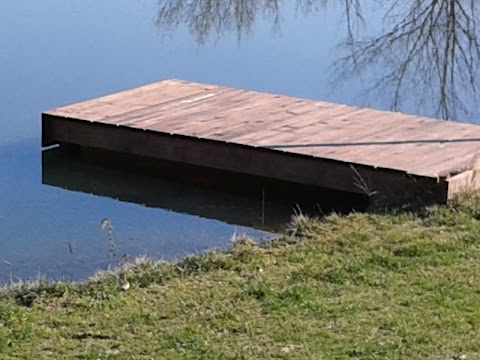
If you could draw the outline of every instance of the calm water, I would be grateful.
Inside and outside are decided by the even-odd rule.
[[[436,44],[424,49],[406,66],[401,79],[396,78],[412,40],[382,48],[372,57],[361,48],[371,36],[381,36],[391,25],[383,23],[384,9],[365,0],[361,8],[345,11],[344,2],[330,0],[325,8],[317,1],[282,2],[249,0],[235,14],[233,1],[220,8],[205,8],[209,2],[196,2],[196,8],[186,1],[79,0],[66,2],[52,1],[17,0],[9,2],[0,13],[0,282],[45,274],[49,277],[76,279],[88,276],[111,263],[109,233],[99,227],[103,219],[110,219],[118,255],[128,254],[133,256],[146,253],[154,257],[175,258],[189,253],[228,246],[232,234],[246,233],[258,239],[266,235],[253,227],[260,227],[262,215],[260,196],[242,197],[227,193],[182,185],[158,178],[164,191],[154,195],[130,194],[127,180],[114,183],[115,191],[110,191],[109,179],[128,179],[127,175],[82,163],[74,165],[43,153],[43,170],[40,143],[40,113],[45,110],[168,78],[176,78],[308,98],[386,109],[393,108],[405,112],[473,122],[480,119],[474,89],[478,79],[478,57],[465,64],[472,76],[466,77],[459,61],[444,78],[428,53]],[[284,222],[291,209],[272,205],[267,212],[272,223]],[[150,191],[155,188],[151,179],[131,179],[142,183]],[[456,62],[440,56],[438,63],[450,65]],[[437,40],[441,45],[443,34]]]

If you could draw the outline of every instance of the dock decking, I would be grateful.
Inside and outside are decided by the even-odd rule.
[[[469,124],[442,121],[416,116],[236,89],[177,80],[166,80],[161,82],[52,110],[42,114],[42,146],[48,146],[60,143],[70,143],[248,174],[358,193],[369,191],[393,191],[407,180],[424,179],[443,197],[462,186],[476,182],[475,169],[477,157],[480,153],[480,126]]]

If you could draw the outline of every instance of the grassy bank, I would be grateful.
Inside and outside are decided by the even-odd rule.
[[[332,216],[322,221],[299,217],[292,223],[290,236],[267,247],[259,247],[246,240],[237,241],[229,253],[215,252],[185,259],[177,263],[155,263],[144,260],[127,266],[120,272],[100,275],[88,282],[77,284],[39,284],[4,290],[0,296],[0,358],[43,359],[79,358],[84,359],[266,359],[270,358],[305,359],[480,359],[480,222],[480,202],[477,196],[443,207],[431,209],[420,217],[409,214]]]

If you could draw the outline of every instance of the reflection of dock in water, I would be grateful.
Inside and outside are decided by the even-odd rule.
[[[261,182],[261,179],[242,177],[236,175],[211,171],[206,172],[202,169],[193,167],[184,167],[171,163],[79,147],[75,148],[57,147],[42,152],[42,180],[43,184],[74,191],[112,198],[125,202],[213,219],[227,223],[272,231],[281,229],[289,220],[297,203],[306,210],[315,208],[316,204],[311,199],[322,199],[322,194],[317,190],[308,191],[303,187],[297,191],[288,183],[289,194],[285,192],[285,186],[279,183]]]

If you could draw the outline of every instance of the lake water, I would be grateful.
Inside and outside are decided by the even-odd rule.
[[[261,195],[242,196],[162,179],[131,179],[144,183],[161,182],[163,191],[149,199],[149,194],[129,194],[128,180],[116,182],[117,190],[110,193],[109,179],[128,179],[127,174],[82,162],[76,164],[43,152],[40,146],[40,115],[42,111],[169,78],[174,78],[382,109],[389,109],[393,104],[400,111],[430,116],[442,116],[464,121],[478,122],[477,96],[459,68],[452,68],[452,77],[437,79],[427,51],[412,65],[403,83],[388,77],[392,69],[397,69],[406,45],[393,46],[358,69],[337,61],[355,48],[337,46],[349,39],[348,24],[359,41],[380,34],[389,26],[383,22],[384,10],[374,1],[361,1],[361,21],[352,8],[347,14],[344,6],[350,2],[330,1],[325,8],[320,1],[285,2],[248,0],[241,9],[226,1],[221,8],[207,8],[208,2],[196,2],[196,8],[186,1],[110,0],[42,1],[18,0],[9,2],[0,13],[0,282],[35,277],[42,274],[50,278],[82,279],[113,264],[111,234],[114,238],[116,255],[146,255],[170,259],[213,248],[226,248],[233,234],[246,234],[259,239],[268,235],[259,230],[267,215],[272,225],[287,221],[292,208],[268,203],[267,213],[262,207]],[[440,85],[454,78],[456,83],[440,96]],[[112,234],[99,226],[106,218],[112,226]],[[479,63],[470,69],[476,84]],[[449,58],[439,60],[449,65]]]

